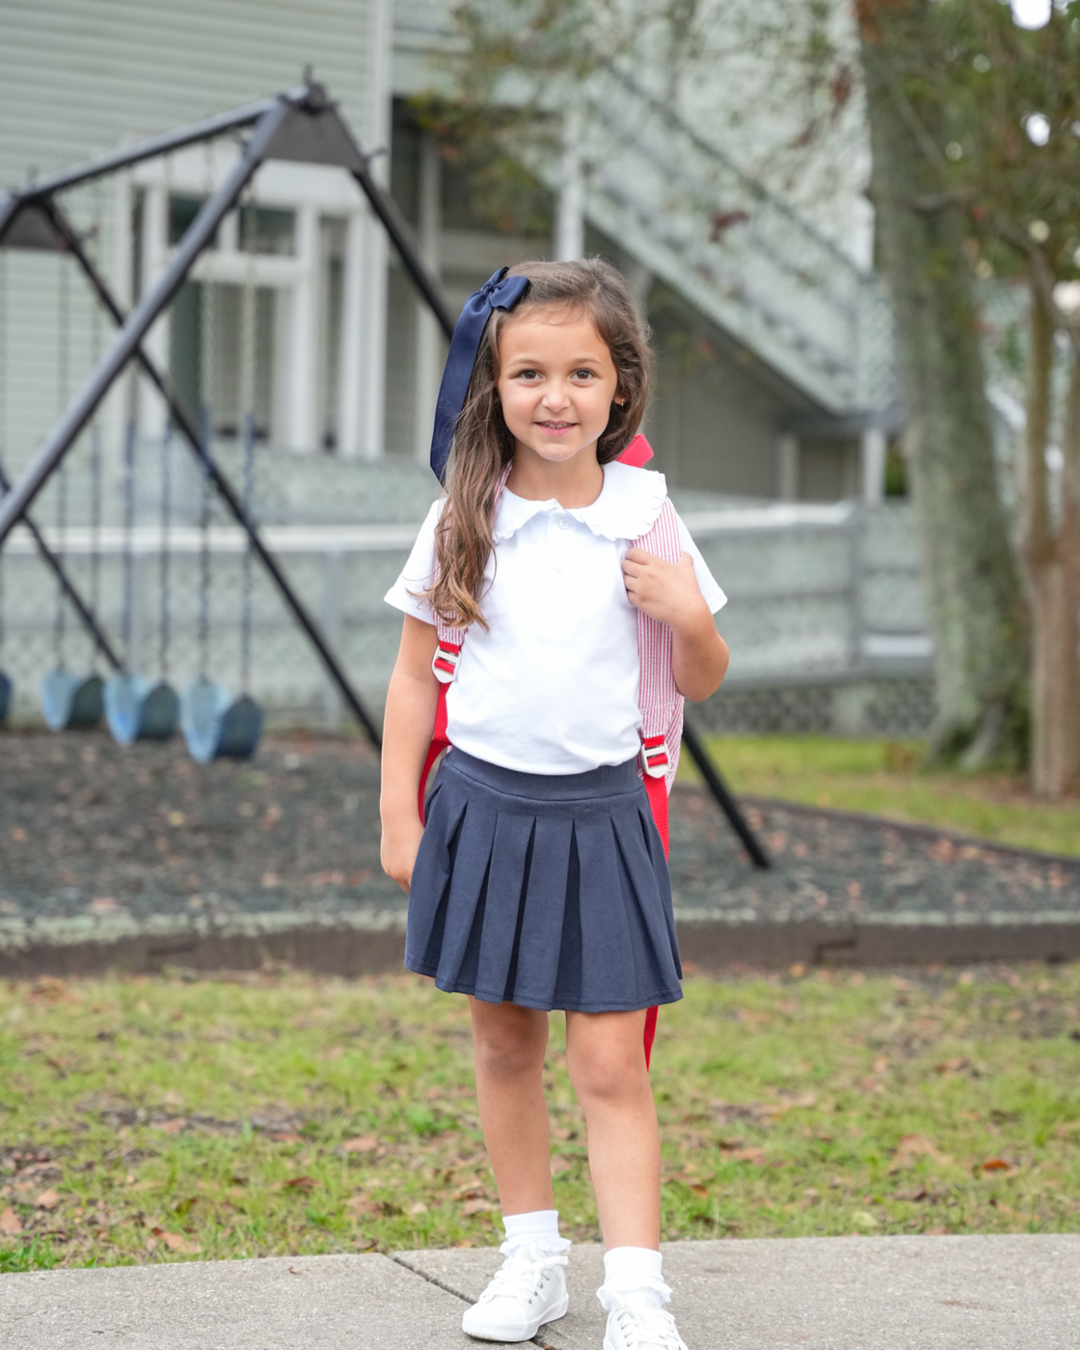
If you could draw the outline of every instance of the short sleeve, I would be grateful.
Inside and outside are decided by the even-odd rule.
[[[680,544],[683,552],[689,553],[693,560],[695,573],[699,587],[711,613],[715,614],[728,602],[724,592],[713,577],[698,548],[681,518],[677,517]]]
[[[387,603],[407,614],[434,625],[436,621],[431,605],[421,594],[431,586],[434,579],[435,528],[441,513],[444,497],[433,503],[421,527],[411,552],[401,573],[384,598]]]

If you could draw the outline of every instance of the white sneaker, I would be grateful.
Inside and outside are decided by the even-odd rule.
[[[672,1314],[663,1309],[645,1305],[636,1298],[624,1299],[605,1289],[605,1295],[611,1303],[604,1342],[604,1350],[688,1350],[676,1328]]]
[[[563,1269],[569,1260],[565,1254],[550,1255],[531,1245],[524,1245],[508,1256],[476,1304],[465,1312],[462,1321],[463,1330],[474,1338],[503,1342],[530,1341],[542,1324],[559,1319],[567,1313],[568,1299]]]

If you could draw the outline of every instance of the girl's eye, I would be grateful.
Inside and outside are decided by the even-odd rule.
[[[577,379],[591,380],[595,377],[593,371],[586,369],[580,369],[574,372],[574,378]]]

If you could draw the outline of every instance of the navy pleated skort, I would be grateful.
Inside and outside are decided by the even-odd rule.
[[[427,822],[413,874],[409,898],[405,964],[410,970],[433,977],[439,989],[527,1007],[591,1012],[636,1010],[681,999],[680,966],[667,864],[635,760],[574,775],[525,774],[488,763],[452,748],[440,767],[427,804]]]

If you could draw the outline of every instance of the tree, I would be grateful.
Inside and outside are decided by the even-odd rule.
[[[1019,550],[1031,612],[1031,778],[1035,792],[1053,797],[1080,787],[1080,333],[1075,318],[1080,276],[1080,1],[1056,4],[1043,28],[1030,32],[1014,24],[1009,7],[994,0],[945,0],[935,15],[951,98],[944,143],[953,198],[966,209],[973,243],[981,247],[983,272],[1021,280],[1030,292],[1026,372],[1026,419],[1019,479]],[[1047,451],[1055,430],[1059,439],[1060,470],[1055,483],[1047,468]],[[1064,393],[1055,398],[1055,364],[1069,368]]]
[[[857,13],[873,158],[872,189],[883,259],[893,298],[906,417],[905,439],[918,514],[924,578],[934,641],[939,710],[934,749],[942,755],[960,754],[964,763],[974,768],[1021,746],[1025,717],[1024,606],[997,482],[974,278],[963,248],[969,229],[965,212],[950,190],[946,157],[947,91],[941,78],[940,43],[931,20],[931,0],[858,0]]]

